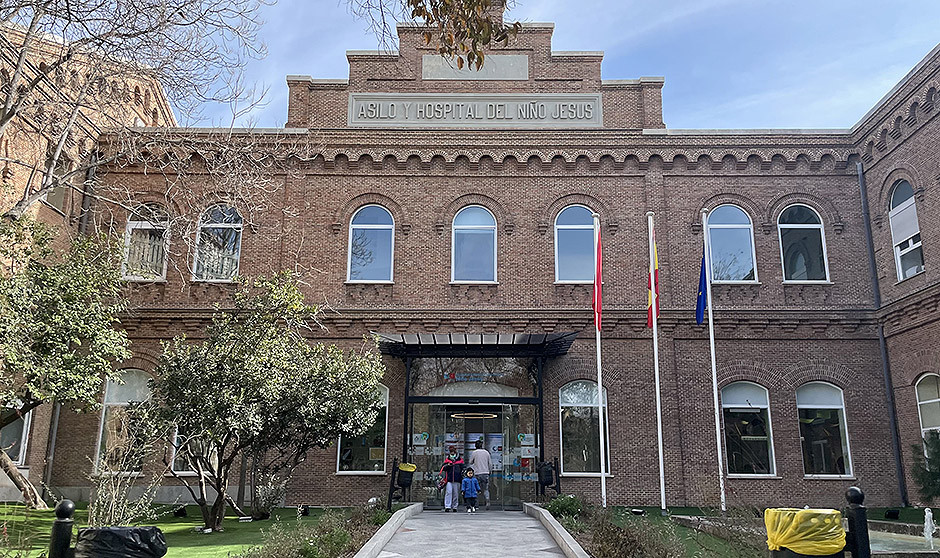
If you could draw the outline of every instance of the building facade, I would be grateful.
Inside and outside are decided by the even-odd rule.
[[[55,37],[8,23],[0,24],[0,97],[5,103],[16,87],[27,99],[0,136],[0,214],[5,215],[22,201],[33,199],[24,213],[57,230],[56,245],[64,244],[77,233],[90,230],[90,197],[87,187],[94,175],[93,165],[86,164],[103,129],[125,126],[152,125],[176,125],[175,118],[160,84],[140,71],[103,65],[99,57],[83,49],[72,52],[67,44]],[[0,442],[22,474],[38,487],[49,484],[51,471],[45,464],[52,462],[55,444],[50,438],[56,414],[53,405],[42,405],[3,429]],[[0,500],[16,499],[18,491],[6,475],[0,475]],[[47,174],[54,174],[60,184],[41,196]],[[66,135],[61,154],[53,158],[58,142]],[[76,111],[74,124],[63,125],[71,111]],[[17,83],[12,83],[19,67],[21,74]],[[79,91],[85,93],[78,101]]]
[[[659,482],[652,340],[647,324],[648,210],[655,216],[660,276],[660,360],[666,491],[668,505],[717,505],[718,479],[707,329],[694,320],[704,234],[710,241],[726,482],[730,506],[839,506],[848,485],[862,486],[871,505],[898,505],[917,494],[910,484],[911,461],[923,431],[940,427],[940,350],[930,342],[940,338],[940,281],[930,240],[940,238],[938,123],[939,47],[851,130],[672,130],[663,125],[662,78],[601,80],[602,53],[551,51],[552,24],[527,24],[509,45],[492,51],[481,73],[451,67],[424,44],[420,27],[399,26],[399,52],[349,51],[349,79],[328,81],[288,75],[289,105],[285,129],[243,132],[261,140],[319,146],[311,157],[285,157],[275,176],[278,205],[261,212],[225,192],[204,191],[205,215],[187,240],[172,232],[149,237],[135,220],[127,224],[130,254],[146,253],[147,240],[193,245],[193,249],[161,252],[177,262],[151,262],[150,274],[128,278],[134,311],[124,319],[135,357],[119,366],[142,383],[160,355],[160,342],[180,333],[199,339],[215,302],[223,298],[233,277],[295,268],[308,273],[307,300],[330,304],[315,340],[354,348],[375,332],[389,369],[382,385],[387,408],[367,434],[310,455],[288,487],[287,504],[350,504],[386,491],[394,459],[414,461],[419,472],[410,498],[440,506],[433,479],[450,445],[462,451],[480,438],[492,454],[493,503],[510,508],[534,496],[537,461],[559,457],[563,490],[598,499],[600,470],[591,298],[594,260],[591,213],[600,214],[604,264],[603,354],[609,503],[616,505],[659,505]],[[52,486],[81,499],[107,411],[99,415],[64,416],[58,424]],[[159,177],[131,166],[112,170],[105,178],[140,192],[140,203],[158,203]],[[113,390],[104,395],[106,407],[125,402]]]

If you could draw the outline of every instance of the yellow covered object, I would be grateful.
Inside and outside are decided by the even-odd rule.
[[[415,472],[416,470],[416,465],[411,463],[403,463],[399,464],[399,470],[407,472]]]
[[[764,510],[764,519],[767,532],[767,543],[770,550],[780,550],[786,548],[796,553],[813,556],[825,556],[842,551],[845,546],[846,534],[842,526],[842,516],[840,511],[829,509],[813,509],[772,508]]]

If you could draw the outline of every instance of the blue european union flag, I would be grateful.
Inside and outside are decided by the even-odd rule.
[[[696,320],[697,324],[701,324],[704,322],[704,318],[707,302],[707,290],[706,279],[705,260],[704,249],[701,264],[701,269],[696,308]]]

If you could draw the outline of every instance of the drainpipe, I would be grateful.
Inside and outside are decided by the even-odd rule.
[[[91,204],[93,196],[93,187],[92,185],[96,175],[97,152],[93,151],[90,156],[90,165],[86,173],[85,182],[82,194],[81,211],[79,223],[79,233],[83,235],[87,233]]]
[[[892,442],[899,493],[903,505],[908,507],[909,503],[902,458],[893,383],[883,325],[879,319],[877,326],[883,375],[889,414],[889,426],[892,437]],[[870,275],[872,285],[875,310],[879,310],[882,304],[876,264],[869,206],[863,166],[861,162],[857,162],[856,167],[862,207],[862,214],[868,250]]]

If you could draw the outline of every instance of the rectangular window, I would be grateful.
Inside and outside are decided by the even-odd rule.
[[[494,251],[495,243],[495,229],[460,229],[454,231],[454,260],[453,281],[468,281],[491,282],[496,280]]]
[[[594,406],[562,406],[561,411],[561,428],[563,461],[562,468],[564,473],[593,473],[597,475],[600,470],[599,422],[598,407]],[[609,448],[605,448],[607,460],[605,472],[610,473]],[[608,438],[607,417],[605,416],[604,424],[605,428],[605,442]]]
[[[850,470],[847,465],[849,455],[843,410],[831,408],[798,408],[805,475],[843,475],[850,474]]]
[[[896,261],[900,280],[906,279],[924,271],[924,259],[921,241],[921,235],[918,233],[900,243],[895,247]]]
[[[386,407],[380,408],[374,423],[365,433],[360,436],[341,437],[339,442],[337,467],[338,473],[385,473],[386,435]]]
[[[217,281],[231,281],[238,273],[241,233],[241,228],[225,227],[203,227],[200,232],[195,271],[196,280]]]
[[[729,474],[762,475],[774,474],[771,441],[769,429],[769,421],[766,408],[723,408],[728,470]]]
[[[125,266],[125,278],[132,279],[165,279],[165,273],[167,229],[147,223],[138,222],[129,224],[127,238],[127,254]]]
[[[19,417],[9,424],[0,429],[0,445],[15,464],[20,466],[25,464],[27,442],[29,430],[30,416],[28,412],[25,417]],[[17,412],[12,409],[4,409],[0,411],[0,415],[4,421]]]

